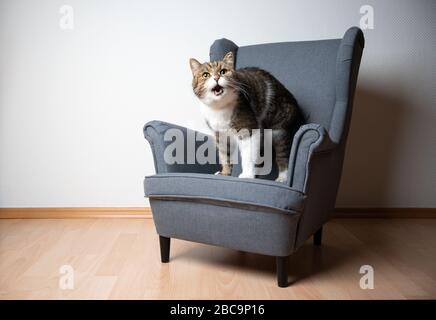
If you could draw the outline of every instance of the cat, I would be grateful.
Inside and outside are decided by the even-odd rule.
[[[194,93],[201,102],[201,110],[208,126],[215,134],[219,158],[222,168],[219,173],[226,176],[231,175],[232,165],[230,158],[231,151],[228,147],[228,141],[219,141],[220,133],[232,131],[238,133],[234,137],[240,150],[242,171],[239,178],[256,178],[256,159],[251,155],[258,155],[261,145],[259,135],[253,135],[251,129],[272,129],[272,143],[279,172],[276,181],[286,182],[288,178],[288,166],[290,149],[293,136],[303,121],[302,114],[294,97],[278,80],[267,71],[254,67],[235,69],[233,52],[228,52],[222,60],[202,63],[192,57],[190,60],[190,65],[193,76],[192,85]]]

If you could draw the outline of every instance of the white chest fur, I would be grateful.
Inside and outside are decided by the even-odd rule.
[[[204,117],[213,131],[221,131],[230,129],[230,124],[233,112],[234,107],[229,107],[221,109],[212,108],[202,103],[201,104],[201,111]]]
[[[201,105],[200,109],[204,117],[213,131],[221,131],[230,129],[230,124],[234,110],[236,106],[237,102],[237,93],[230,88],[226,88],[224,95],[217,99],[209,94],[209,95],[204,98],[200,100]]]

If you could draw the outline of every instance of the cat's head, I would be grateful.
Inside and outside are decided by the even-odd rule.
[[[227,95],[233,91],[231,84],[232,75],[235,71],[234,66],[234,57],[231,51],[224,56],[223,60],[203,63],[203,64],[192,58],[190,60],[190,65],[193,76],[192,87],[193,85],[193,90],[196,96],[205,103],[209,105],[224,99]]]

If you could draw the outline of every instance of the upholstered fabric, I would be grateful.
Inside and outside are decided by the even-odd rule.
[[[198,164],[196,156],[192,160],[194,161],[188,161],[187,150],[187,141],[193,137],[197,137],[197,140],[195,144],[195,151],[204,143],[206,143],[209,139],[213,141],[212,137],[208,135],[176,125],[160,121],[150,121],[145,125],[143,130],[144,136],[149,142],[151,147],[154,160],[155,169],[157,173],[178,172],[215,173],[221,169],[218,163],[218,156],[217,153],[213,164]],[[166,141],[165,134],[171,129],[177,129],[177,131],[183,134],[183,140],[184,154],[182,163],[168,164],[164,157],[164,152],[166,147],[173,142],[173,139]]]
[[[220,60],[227,52],[232,51],[236,56],[236,68],[253,66],[268,70],[294,94],[306,117],[308,123],[315,123],[323,125],[326,129],[332,129],[334,141],[339,142],[348,112],[348,104],[352,102],[357,74],[364,45],[364,39],[362,31],[356,27],[348,29],[342,39],[338,39],[315,41],[291,42],[275,43],[239,47],[229,39],[222,39],[215,41],[210,50],[210,60]]]
[[[152,207],[154,220],[158,234],[165,237],[187,240],[220,246],[243,251],[275,256],[287,256],[295,250],[294,236],[298,226],[299,214],[286,214],[273,212],[255,211],[234,207],[225,207],[201,202],[197,203],[182,201],[172,201],[150,198],[150,203]]]
[[[219,60],[230,50],[236,55],[236,67],[255,66],[268,70],[275,76],[295,95],[306,118],[306,123],[295,134],[290,153],[288,182],[281,184],[274,181],[217,176],[213,175],[221,167],[216,163],[199,164],[194,158],[189,162],[185,154],[183,163],[167,164],[164,159],[164,149],[172,142],[164,137],[168,130],[174,128],[180,129],[184,138],[199,133],[182,127],[159,121],[148,122],[144,128],[144,134],[151,146],[155,163],[156,175],[144,178],[145,194],[149,197],[157,231],[160,235],[223,246],[235,249],[284,257],[297,249],[318,229],[329,219],[333,211],[341,174],[346,142],[352,110],[353,99],[364,42],[363,32],[354,26],[348,30],[342,39],[298,42],[274,43],[239,47],[232,41],[225,39],[216,40],[211,47],[210,60]],[[204,141],[212,142],[211,137],[203,135]],[[235,166],[234,176],[240,172],[240,168]],[[200,146],[200,142],[194,145],[195,150]],[[264,178],[273,179],[273,175]]]
[[[218,176],[207,174],[183,173],[167,173],[146,177],[144,183],[145,193],[150,198],[155,198],[171,200],[181,200],[189,202],[201,202],[214,204],[220,206],[229,206],[245,208],[252,210],[269,211],[285,213],[290,213],[301,212],[303,205],[304,197],[303,193],[293,189],[279,182],[257,179],[241,179],[233,177],[222,176]]]
[[[240,68],[252,66],[258,67],[268,71],[272,74],[294,94],[306,117],[308,122],[320,124],[328,128],[335,101],[335,75],[336,59],[340,40],[327,40],[323,41],[293,42],[264,44],[260,45],[246,46],[238,48],[236,55],[236,67]],[[218,54],[213,53],[211,56],[221,59]],[[228,42],[222,41],[224,44]]]
[[[330,139],[324,127],[318,124],[305,124],[297,131],[294,137],[289,160],[289,170],[288,185],[302,191],[306,191],[306,185],[309,168],[309,164],[313,156],[319,153],[326,153],[333,152],[336,146]]]

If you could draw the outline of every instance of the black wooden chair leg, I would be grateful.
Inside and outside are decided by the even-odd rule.
[[[281,287],[287,287],[288,285],[288,262],[289,256],[284,256],[286,257],[276,257],[276,262],[277,276],[278,286]]]
[[[322,232],[323,228],[322,227],[317,231],[316,231],[313,237],[314,245],[319,246],[321,245],[322,239]]]
[[[169,262],[170,248],[170,241],[171,239],[166,237],[160,236],[159,237],[160,246],[161,258],[161,262],[163,263],[167,263]]]

